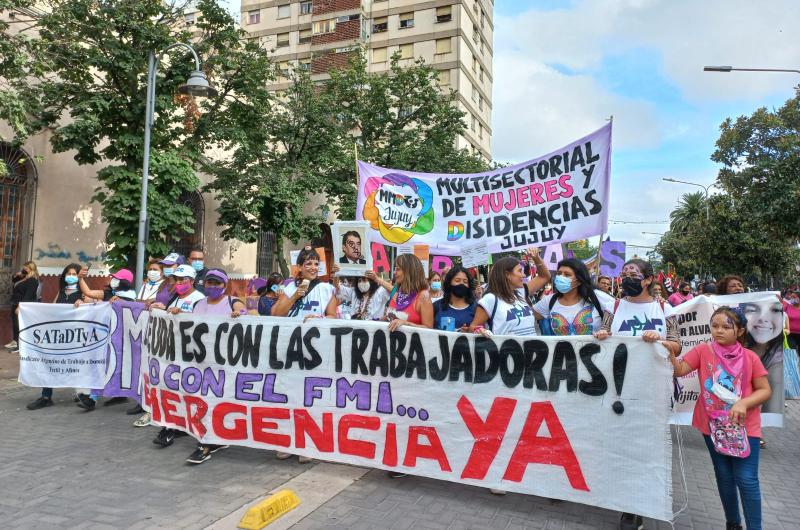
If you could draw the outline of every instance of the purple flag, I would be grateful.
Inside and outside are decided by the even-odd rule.
[[[141,401],[140,378],[140,372],[142,345],[150,312],[145,310],[145,304],[138,302],[115,301],[112,305],[113,312],[112,321],[112,332],[108,356],[107,382],[102,394],[107,397],[128,397]]]
[[[621,241],[604,241],[601,243],[600,256],[600,273],[605,276],[612,277],[618,277],[621,271],[625,261],[626,251],[626,243]]]

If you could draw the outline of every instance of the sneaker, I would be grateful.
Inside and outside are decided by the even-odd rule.
[[[78,396],[79,400],[77,404],[78,407],[86,411],[90,411],[94,410],[96,406],[96,401],[86,394],[80,393]]]
[[[79,394],[80,393],[74,392],[72,396],[73,401],[76,403],[77,403],[80,401]]]
[[[109,406],[127,402],[127,398],[125,397],[112,397],[112,398],[104,400],[103,405],[104,406]]]
[[[726,530],[743,530],[743,528],[740,523],[728,522],[726,522]]]
[[[396,471],[388,471],[387,473],[390,478],[402,478],[407,476],[407,473]]]
[[[153,443],[162,447],[167,447],[173,444],[174,440],[176,436],[176,431],[163,427],[154,440],[153,438]]]
[[[313,461],[314,460],[310,457],[304,456],[298,456],[298,462],[301,463],[309,463]]]
[[[202,445],[198,445],[194,452],[188,457],[186,461],[193,464],[200,464],[211,458],[212,451],[207,447]]]
[[[280,460],[284,460],[289,459],[292,455],[288,453],[282,452],[276,452],[276,459]]]
[[[13,350],[19,347],[17,341],[13,340],[12,341],[8,343],[4,346],[6,349]]]
[[[11,351],[12,354],[19,354],[20,352],[21,351],[17,348],[16,348]]]
[[[148,412],[146,412],[138,419],[133,423],[133,426],[138,427],[144,427],[150,425],[151,421],[151,414]]]
[[[623,513],[618,526],[619,530],[642,530],[644,527],[643,522],[643,518],[639,515],[627,513]]]
[[[134,406],[126,410],[126,414],[129,415],[140,415],[145,412],[144,410],[138,402]]]
[[[41,396],[36,400],[28,404],[26,407],[29,410],[36,410],[54,405],[52,399]]]
[[[497,489],[490,489],[490,492],[495,495],[506,495],[507,493],[506,491]]]
[[[212,454],[220,450],[229,448],[231,446],[227,445],[222,445],[208,444],[204,447],[207,447]]]

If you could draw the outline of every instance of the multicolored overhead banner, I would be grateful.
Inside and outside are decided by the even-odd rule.
[[[606,232],[608,215],[612,123],[597,131],[545,156],[516,165],[478,174],[435,174],[383,168],[359,161],[359,188],[356,219],[369,222],[373,232],[371,240],[392,245],[428,244],[437,255],[459,255],[463,247],[485,242],[493,252],[574,241]]]

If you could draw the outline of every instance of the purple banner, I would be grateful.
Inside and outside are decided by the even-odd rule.
[[[621,271],[625,261],[626,249],[626,243],[622,241],[604,241],[601,243],[600,256],[600,274],[605,276],[614,277],[618,277]]]
[[[149,316],[149,312],[145,310],[145,304],[137,302],[115,301],[112,305],[113,311],[111,325],[112,332],[108,356],[107,380],[102,394],[107,397],[128,397],[141,401],[140,376],[140,370],[142,343]]]

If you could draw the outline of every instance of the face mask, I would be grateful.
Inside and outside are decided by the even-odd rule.
[[[175,284],[174,288],[176,293],[181,296],[182,296],[187,293],[191,288],[192,290],[192,284],[190,283],[181,283],[179,284]]]
[[[441,281],[434,281],[433,283],[432,281],[430,286],[432,290],[436,291],[440,291],[442,287],[442,285]]]
[[[191,265],[194,270],[199,272],[200,271],[204,268],[204,262],[201,260],[195,260],[191,262]]]
[[[469,287],[463,284],[459,284],[451,286],[451,294],[461,299],[467,298],[469,294]]]
[[[220,298],[224,294],[225,290],[225,286],[205,286],[205,292],[206,296],[212,299]]]
[[[684,292],[683,290],[683,295],[686,296],[690,294],[690,291],[689,290],[685,290]]]
[[[161,272],[160,272],[156,270],[149,270],[147,273],[147,277],[150,282],[154,283],[161,279]]]
[[[560,275],[555,278],[554,282],[554,286],[556,290],[560,293],[565,294],[572,290],[572,279]]]
[[[368,282],[358,282],[358,288],[360,292],[364,293],[368,292],[371,286],[372,285]]]
[[[276,284],[275,284],[271,287],[271,291],[274,293],[278,293],[279,291],[279,286]]]
[[[621,285],[623,292],[626,296],[635,297],[641,294],[644,289],[641,284],[642,280],[635,278],[627,277],[622,280]]]
[[[78,277],[76,276],[66,276],[65,279],[65,283],[68,285],[74,285],[78,283]]]
[[[174,274],[175,268],[173,267],[167,267],[163,269],[163,272],[165,276],[170,276]]]
[[[110,282],[110,286],[112,290],[116,290],[118,288],[120,281],[120,280],[116,278],[112,278]]]

